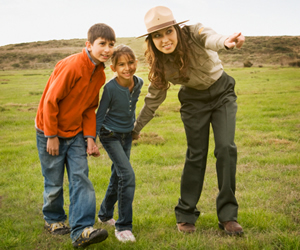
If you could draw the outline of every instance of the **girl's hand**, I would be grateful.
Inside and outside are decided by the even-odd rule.
[[[235,33],[225,40],[224,45],[229,49],[233,49],[234,47],[241,48],[244,42],[245,42],[245,38],[241,33],[241,32],[239,33]]]

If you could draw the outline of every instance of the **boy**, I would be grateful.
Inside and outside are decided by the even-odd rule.
[[[92,26],[88,32],[88,40],[82,52],[68,57],[58,62],[47,83],[38,108],[35,124],[37,135],[37,143],[44,181],[44,200],[43,211],[45,222],[45,228],[52,234],[65,234],[71,232],[72,243],[74,247],[82,247],[105,240],[109,236],[105,229],[94,229],[95,215],[95,192],[92,184],[88,177],[87,153],[96,157],[100,155],[99,150],[94,141],[96,134],[96,118],[95,111],[98,105],[100,89],[105,82],[104,64],[112,55],[116,38],[113,29],[105,24],[101,23]],[[64,223],[67,217],[63,208],[63,187],[64,165],[68,173],[70,198],[69,217],[70,229]]]

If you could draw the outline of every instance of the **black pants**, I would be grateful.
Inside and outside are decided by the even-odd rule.
[[[237,98],[234,91],[235,84],[235,80],[224,72],[220,78],[211,87],[206,90],[197,90],[183,86],[180,90],[178,96],[181,103],[181,117],[184,124],[188,147],[186,154],[186,159],[181,179],[181,196],[175,210],[177,223],[184,222],[195,224],[196,221],[200,214],[196,207],[200,197],[203,185],[206,167],[209,139],[209,131],[211,123],[214,132],[216,165],[219,192],[216,201],[218,219],[222,222],[226,221],[237,220],[237,216],[238,204],[235,197],[235,182],[237,155],[237,150],[234,141],[237,106],[236,100]]]

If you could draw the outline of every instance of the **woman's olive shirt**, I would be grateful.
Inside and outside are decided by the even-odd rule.
[[[175,85],[178,84],[199,90],[204,90],[208,88],[219,79],[223,72],[223,68],[217,52],[221,49],[226,49],[224,43],[228,36],[218,34],[210,28],[203,26],[200,22],[199,24],[182,27],[189,30],[191,38],[188,42],[192,52],[190,56],[190,62],[188,70],[188,77],[191,79],[187,82],[183,82],[178,79],[178,69],[174,67],[172,55],[170,54],[166,55],[164,61],[165,76],[167,81],[168,81]],[[166,98],[167,94],[167,90],[160,90],[153,87],[150,82],[148,93],[145,98],[145,103],[137,119],[133,131],[138,134],[142,129],[154,116],[155,111]]]

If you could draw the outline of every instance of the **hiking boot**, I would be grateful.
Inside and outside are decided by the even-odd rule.
[[[98,219],[98,223],[99,222],[103,224],[105,224],[111,226],[115,226],[116,221],[112,218],[106,221],[102,221],[99,217]]]
[[[43,227],[49,231],[47,232],[50,232],[52,234],[62,235],[70,233],[70,228],[66,226],[64,222],[58,222],[50,224],[45,221],[45,226]]]
[[[228,221],[224,222],[219,222],[218,224],[220,229],[224,230],[226,234],[233,236],[233,235],[237,235],[239,236],[243,234],[243,230],[241,226],[241,225],[238,224],[237,221]]]
[[[194,233],[196,230],[196,228],[194,224],[188,223],[177,223],[177,227],[179,232],[190,233]]]
[[[91,244],[93,244],[101,242],[105,240],[108,236],[108,232],[104,229],[95,229],[92,227],[89,227],[85,228],[80,236],[76,241],[72,243],[73,247],[77,248],[81,247],[83,248]]]
[[[118,240],[122,242],[129,242],[127,241],[135,242],[136,240],[134,236],[130,230],[126,230],[122,231],[115,230],[115,235]]]

